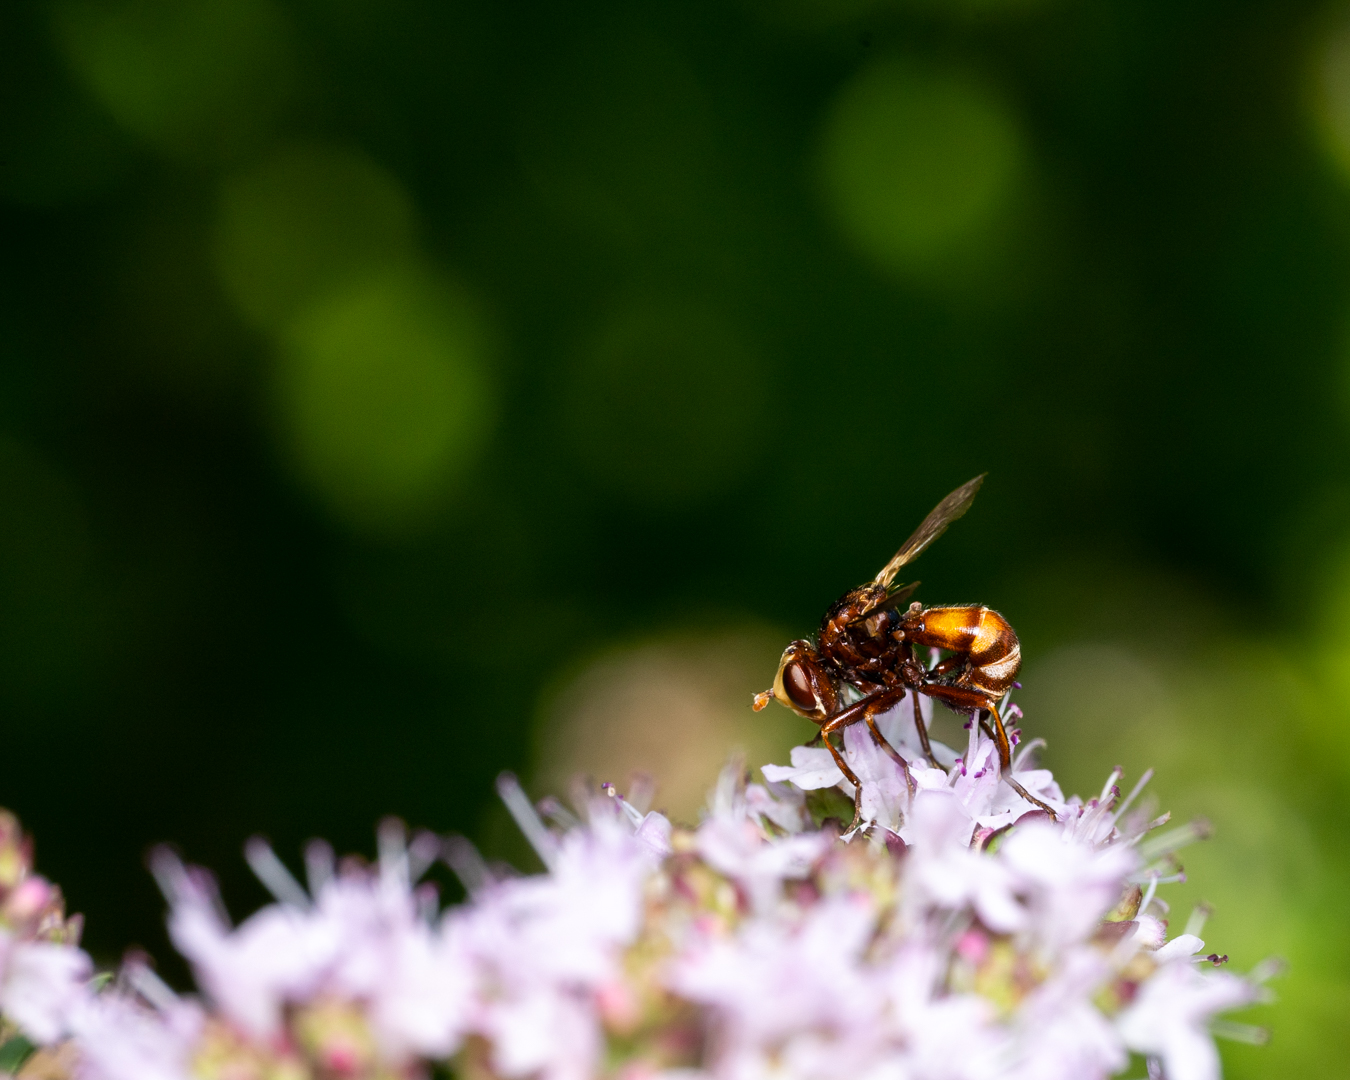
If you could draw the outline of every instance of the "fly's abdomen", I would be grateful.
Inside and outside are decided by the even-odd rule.
[[[1020,668],[1020,645],[1013,629],[1000,614],[982,606],[935,607],[922,611],[912,621],[907,619],[906,638],[916,644],[937,647],[966,655],[971,666],[958,682],[994,695],[1002,694],[1011,686]]]

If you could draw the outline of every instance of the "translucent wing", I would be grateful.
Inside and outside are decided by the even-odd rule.
[[[950,494],[926,517],[913,534],[876,576],[875,581],[889,589],[900,569],[916,558],[956,520],[968,510],[986,474],[981,474]]]

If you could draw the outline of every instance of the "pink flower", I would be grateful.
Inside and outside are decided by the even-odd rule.
[[[844,732],[843,751],[859,777],[862,826],[846,836],[813,827],[806,791],[834,785],[852,793],[827,748],[797,747],[790,768],[765,767],[768,786],[747,784],[741,763],[723,770],[698,828],[679,828],[608,786],[572,811],[554,799],[542,804],[549,826],[513,777],[502,777],[498,789],[547,870],[529,878],[497,874],[468,845],[382,825],[378,865],[334,867],[331,851],[315,844],[307,854],[309,890],[258,840],[247,846],[247,859],[279,900],[232,927],[208,876],[161,852],[153,863],[169,900],[171,937],[192,965],[204,999],[179,998],[140,963],[127,963],[111,988],[97,991],[60,915],[59,891],[29,874],[17,824],[0,815],[0,855],[8,841],[15,871],[0,887],[16,921],[0,925],[0,1011],[30,1036],[76,1058],[73,1080],[178,1080],[258,1076],[418,1076],[443,1067],[504,1080],[951,1080],[1104,1080],[1124,1067],[1131,1049],[1161,1060],[1169,1080],[1217,1080],[1211,1029],[1243,1033],[1215,1014],[1257,999],[1256,981],[1198,967],[1202,912],[1169,942],[1156,891],[1172,873],[1162,856],[1204,830],[1188,826],[1145,839],[1159,822],[1122,817],[1143,782],[1122,802],[1113,773],[1096,799],[1064,798],[1048,771],[1013,766],[1019,781],[1057,810],[1053,820],[1004,783],[993,741],[972,726],[963,756],[935,744],[938,768],[919,755],[911,712],[883,717],[883,731],[910,764],[903,768],[857,724]],[[441,853],[464,881],[470,900],[445,912],[420,874]]]
[[[51,1043],[68,1034],[70,1012],[86,993],[85,985],[92,972],[92,963],[85,953],[72,946],[41,941],[16,941],[9,935],[0,930],[0,951],[3,955],[3,975],[0,979],[0,1009],[35,1043],[44,1044]]]
[[[1096,848],[1074,840],[1062,826],[1035,819],[1015,829],[999,850],[999,860],[1016,880],[1029,915],[1029,922],[1039,940],[1057,947],[1086,938],[1119,898],[1123,880],[1138,867],[1139,859],[1133,848],[1118,845]]]
[[[805,833],[770,839],[750,816],[717,815],[706,819],[697,834],[698,851],[708,864],[742,885],[756,911],[768,911],[778,899],[783,881],[803,878],[832,842],[832,838],[822,833]]]
[[[170,932],[175,943],[192,964],[199,984],[225,1016],[256,1038],[269,1039],[281,1032],[286,1007],[325,996],[365,1002],[372,1027],[385,1055],[396,1062],[415,1056],[445,1056],[456,1048],[464,1025],[470,990],[468,962],[461,955],[460,940],[445,923],[427,921],[405,870],[396,859],[383,859],[378,873],[352,872],[325,879],[309,906],[283,902],[266,907],[232,930],[226,922],[206,876],[188,871],[167,854],[157,855],[157,871],[171,899]]]
[[[1163,963],[1153,975],[1143,982],[1133,1003],[1116,1019],[1116,1026],[1128,1048],[1161,1057],[1168,1080],[1217,1080],[1220,1074],[1219,1058],[1206,1025],[1217,1013],[1249,1004],[1258,999],[1258,989],[1250,982],[1223,971],[1202,972],[1188,958],[1193,942],[1187,941],[1173,952],[1182,955]]]
[[[1009,933],[1023,928],[1029,916],[1017,893],[1018,879],[1003,859],[989,857],[969,846],[974,825],[956,794],[950,790],[922,791],[916,798],[906,833],[911,846],[909,874],[915,890],[911,903],[934,904],[951,910],[971,906],[988,928]]]
[[[196,1006],[183,1001],[166,1012],[148,1008],[131,997],[115,991],[85,997],[71,1013],[71,1025],[79,1055],[76,1080],[192,1080],[191,1062],[204,1017]]]
[[[781,919],[751,919],[732,939],[714,936],[701,939],[672,967],[667,984],[681,995],[710,1007],[718,1023],[717,1075],[740,1078],[767,1074],[769,1058],[779,1057],[795,1064],[789,1075],[808,1077],[852,1074],[851,1059],[872,1052],[879,1034],[882,999],[869,968],[859,961],[875,927],[876,913],[867,896],[857,894],[824,901],[798,922]]]

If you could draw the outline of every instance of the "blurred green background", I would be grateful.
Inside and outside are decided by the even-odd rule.
[[[133,941],[168,956],[143,852],[163,838],[218,870],[237,913],[262,899],[237,856],[244,836],[261,830],[290,858],[310,835],[364,851],[382,813],[510,850],[490,789],[499,769],[520,770],[539,792],[583,768],[614,776],[641,763],[657,772],[666,805],[687,815],[731,746],[764,760],[811,733],[781,709],[749,713],[784,641],[812,629],[828,601],[873,573],[939,497],[980,470],[991,474],[976,506],[919,564],[925,602],[988,602],[1023,634],[1026,725],[1069,788],[1095,791],[1112,765],[1155,769],[1160,805],[1215,821],[1215,838],[1186,854],[1192,882],[1169,890],[1181,920],[1197,898],[1217,905],[1205,937],[1243,968],[1274,952],[1290,959],[1277,1004],[1251,1013],[1276,1032],[1269,1048],[1225,1048],[1230,1076],[1350,1075],[1339,1037],[1350,1017],[1350,8],[1308,0],[656,0],[646,3],[410,0],[6,0],[0,17],[0,695],[6,803],[38,834],[40,865],[89,917],[88,945],[105,960]]]

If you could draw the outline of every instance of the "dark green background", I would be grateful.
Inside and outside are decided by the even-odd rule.
[[[1049,760],[1075,788],[1098,784],[1113,763],[1159,767],[1158,792],[1180,812],[1232,813],[1238,847],[1213,846],[1215,888],[1236,909],[1259,878],[1270,916],[1214,924],[1215,945],[1245,962],[1282,950],[1294,962],[1269,1048],[1230,1055],[1233,1075],[1347,1074],[1330,1034],[1347,1019],[1346,840],[1350,434],[1344,335],[1350,310],[1350,173],[1337,110],[1350,108],[1338,8],[1299,0],[1209,3],[1168,0],[745,0],[553,4],[474,0],[8,0],[0,9],[0,712],[4,802],[38,835],[40,865],[89,917],[88,946],[106,960],[133,941],[167,952],[143,852],[165,838],[219,871],[236,911],[262,899],[237,857],[243,837],[261,830],[289,855],[312,834],[364,851],[380,814],[484,837],[496,772],[528,769],[537,698],[550,678],[597,650],[666,628],[758,618],[801,634],[840,591],[869,576],[933,503],[979,470],[991,474],[974,512],[924,558],[925,599],[997,605],[1023,633],[1029,730],[1053,734]],[[302,306],[321,334],[324,290],[389,265],[439,283],[379,326],[449,326],[483,385],[433,486],[411,497],[343,486],[351,463],[304,465],[286,408]],[[230,282],[231,209],[286,154],[308,161],[308,186],[239,241],[255,269],[278,259],[299,297],[260,315]],[[918,230],[986,173],[993,191],[971,228],[889,249],[872,212]],[[891,104],[840,135],[843,112],[881,84]],[[1172,704],[1148,711],[1123,657],[1135,657]],[[889,185],[887,171],[931,154],[927,188]],[[292,228],[318,253],[289,271]],[[847,203],[850,179],[871,160],[860,207]]]

